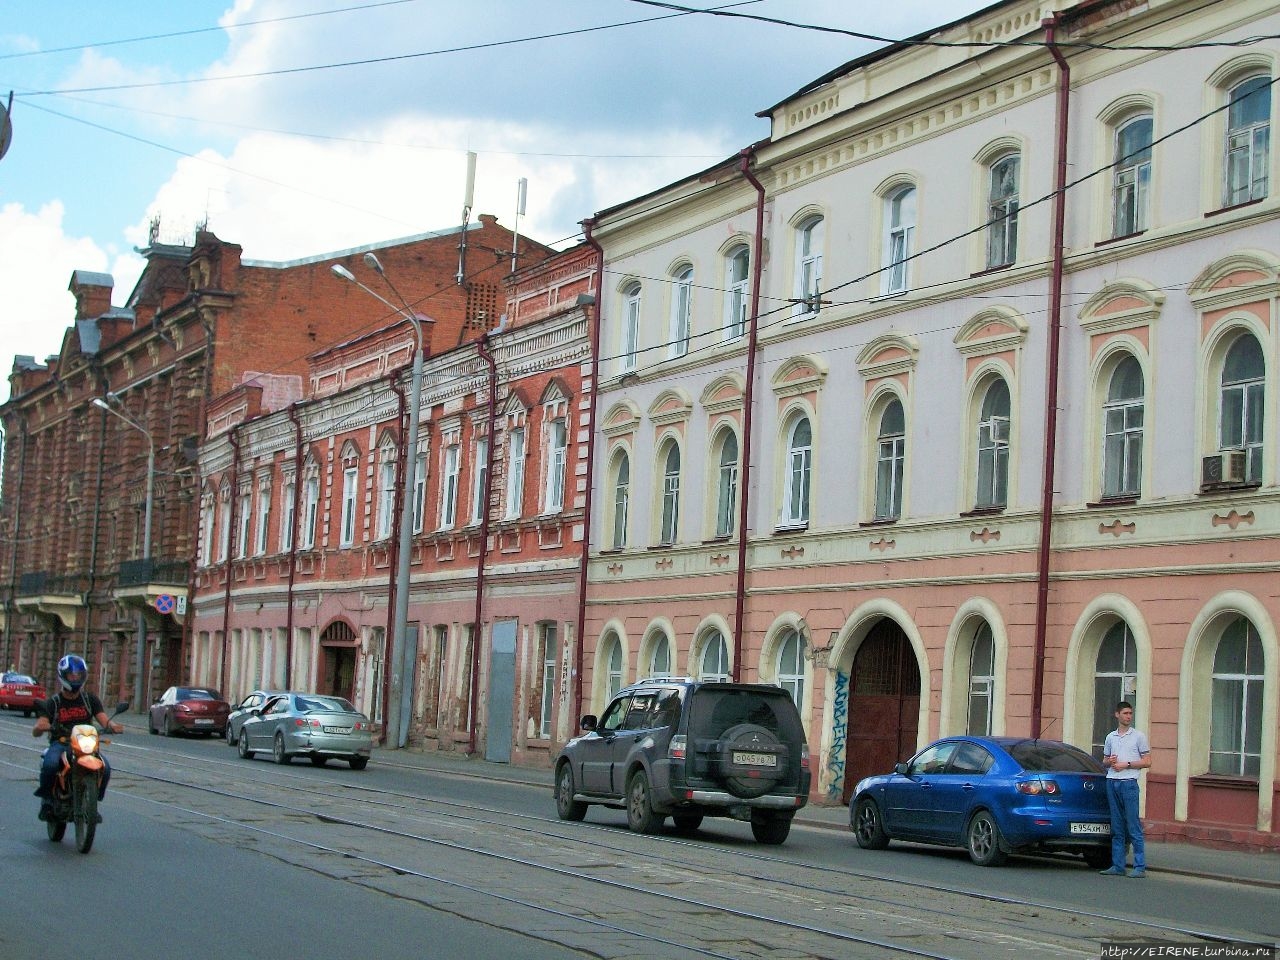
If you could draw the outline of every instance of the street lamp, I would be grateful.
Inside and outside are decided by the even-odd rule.
[[[155,467],[155,444],[151,433],[138,421],[102,398],[94,397],[91,402],[95,406],[119,418],[144,435],[148,444],[148,455],[142,552],[144,561],[150,559],[150,553]],[[140,606],[137,616],[136,663],[134,691],[134,701],[139,712],[147,709],[144,700],[144,684],[146,629],[145,610]],[[109,393],[108,397],[115,400],[115,395]]]
[[[411,700],[404,697],[404,657],[409,598],[413,512],[412,494],[415,489],[422,372],[424,361],[422,321],[433,322],[430,318],[417,316],[387,276],[382,265],[373,252],[366,252],[364,262],[380,276],[401,303],[397,306],[364,284],[340,263],[330,267],[334,274],[358,286],[410,322],[415,336],[415,352],[412,366],[408,430],[400,522],[394,617],[387,658],[391,682],[386,709],[387,729],[386,746],[392,749],[402,747],[406,744]]]

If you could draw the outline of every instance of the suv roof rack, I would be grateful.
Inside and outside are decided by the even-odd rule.
[[[631,685],[635,686],[653,684],[680,683],[690,683],[697,682],[694,678],[686,676],[682,677],[670,676],[661,676],[639,679]]]

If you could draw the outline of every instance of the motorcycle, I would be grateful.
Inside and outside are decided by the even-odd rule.
[[[69,824],[74,824],[77,850],[83,854],[91,851],[100,817],[97,811],[101,776],[104,765],[99,748],[112,741],[102,737],[97,725],[91,723],[74,725],[68,736],[59,737],[57,741],[69,745],[69,752],[63,755],[61,769],[57,772],[51,796],[51,812],[46,822],[48,837],[52,842],[61,842]],[[128,701],[118,703],[108,722],[128,710]]]

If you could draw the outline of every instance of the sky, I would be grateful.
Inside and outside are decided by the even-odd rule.
[[[768,135],[768,121],[756,116],[820,75],[881,45],[849,36],[739,18],[679,13],[635,0],[74,0],[40,3],[0,0],[0,97],[12,100],[13,143],[0,162],[0,399],[5,400],[14,355],[55,355],[75,314],[68,283],[77,268],[114,275],[113,305],[124,305],[141,271],[150,225],[158,218],[160,242],[189,243],[198,224],[243,247],[245,259],[289,261],[456,226],[462,219],[468,150],[477,154],[472,220],[486,212],[515,227],[518,180],[529,184],[519,233],[560,248],[580,239],[579,221],[593,213],[687,176]],[[687,0],[686,4],[900,39],[947,23],[990,5],[978,0],[922,0],[886,5],[835,0]]]

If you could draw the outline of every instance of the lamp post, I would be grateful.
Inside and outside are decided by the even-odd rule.
[[[381,263],[371,251],[364,255],[364,262],[379,275],[402,304],[397,306],[361,282],[347,269],[340,264],[333,264],[331,269],[334,274],[358,286],[410,322],[415,336],[415,350],[412,367],[407,441],[405,451],[404,487],[402,497],[395,590],[396,596],[392,632],[388,645],[387,659],[391,680],[386,708],[387,748],[403,748],[407,739],[408,717],[404,716],[412,702],[404,696],[404,656],[409,598],[413,512],[412,494],[415,489],[422,372],[425,358],[422,322],[433,322],[431,318],[421,317],[414,312],[387,276]]]
[[[111,406],[107,400],[95,397],[91,401],[93,405],[119,418],[143,434],[147,441],[148,451],[142,554],[143,561],[150,559],[150,553],[155,467],[155,446],[152,434],[138,421],[121,410]],[[146,621],[144,608],[139,607],[137,618],[136,661],[134,692],[134,700],[137,710],[145,713],[147,706],[144,701],[144,681],[146,634]],[[108,394],[108,398],[115,399],[114,394]]]

